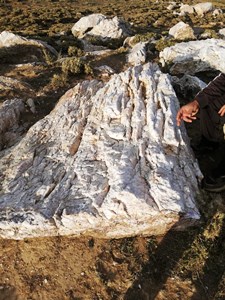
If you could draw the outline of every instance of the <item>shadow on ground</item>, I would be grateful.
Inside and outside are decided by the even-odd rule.
[[[143,267],[142,271],[131,287],[128,290],[124,298],[126,300],[132,300],[175,299],[207,300],[212,299],[225,299],[225,258],[224,254],[225,246],[225,217],[223,213],[216,211],[209,222],[204,222],[199,228],[193,228],[187,232],[178,232],[171,228],[154,250],[149,247],[149,261]],[[173,281],[176,281],[176,288],[173,288]]]

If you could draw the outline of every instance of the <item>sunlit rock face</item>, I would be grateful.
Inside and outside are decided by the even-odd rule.
[[[211,70],[218,70],[225,73],[225,63],[224,59],[225,53],[225,40],[219,39],[209,39],[203,40],[186,42],[178,43],[173,46],[165,48],[164,50],[160,52],[160,61],[163,67],[167,67],[170,73],[174,75],[179,74],[195,74],[199,72],[205,72]]]
[[[101,237],[120,237],[141,234],[162,234],[176,223],[181,224],[183,220],[190,221],[199,219],[199,213],[196,204],[196,198],[199,194],[198,181],[202,176],[192,154],[184,128],[177,128],[175,119],[178,103],[168,75],[162,73],[155,64],[146,64],[133,67],[122,73],[113,75],[107,84],[96,80],[81,82],[64,95],[50,114],[32,126],[24,138],[15,146],[1,153],[0,168],[0,233],[2,237],[20,239],[26,237],[54,235],[77,235],[81,233]]]

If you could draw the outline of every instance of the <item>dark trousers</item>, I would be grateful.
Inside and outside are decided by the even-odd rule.
[[[225,123],[225,116],[221,117],[218,113],[220,109],[225,103],[225,97],[220,97],[222,98],[213,99],[209,99],[209,104],[205,107],[200,109],[199,113],[200,121],[200,127],[201,133],[207,140],[215,142],[220,142],[222,145],[222,149],[224,149],[224,150],[220,151],[220,163],[216,164],[214,169],[212,170],[212,174],[214,177],[218,177],[225,174],[225,143],[224,136],[223,127]]]
[[[220,109],[225,103],[225,98],[223,95],[223,97],[215,99],[215,98],[209,100],[208,102],[209,104],[203,108],[201,108],[199,113],[200,121],[200,126],[201,134],[206,138],[211,141],[217,142],[221,142],[224,141],[224,137],[223,126],[225,123],[225,116],[221,117],[218,113]]]

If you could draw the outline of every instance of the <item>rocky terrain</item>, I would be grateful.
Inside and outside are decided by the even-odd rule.
[[[224,193],[219,194],[207,193],[202,190],[200,184],[202,178],[215,164],[219,164],[220,153],[199,157],[190,149],[190,141],[199,139],[198,121],[192,126],[177,128],[175,118],[179,105],[187,102],[219,72],[225,72],[224,58],[225,54],[225,6],[222,1],[199,3],[195,1],[93,1],[34,1],[0,1],[0,178],[0,250],[0,299],[206,299],[225,299],[224,220]]]

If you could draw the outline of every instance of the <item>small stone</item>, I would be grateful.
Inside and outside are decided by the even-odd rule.
[[[36,112],[35,103],[34,105],[34,100],[31,98],[30,97],[27,101],[27,105],[28,105],[32,113],[35,114]]]

